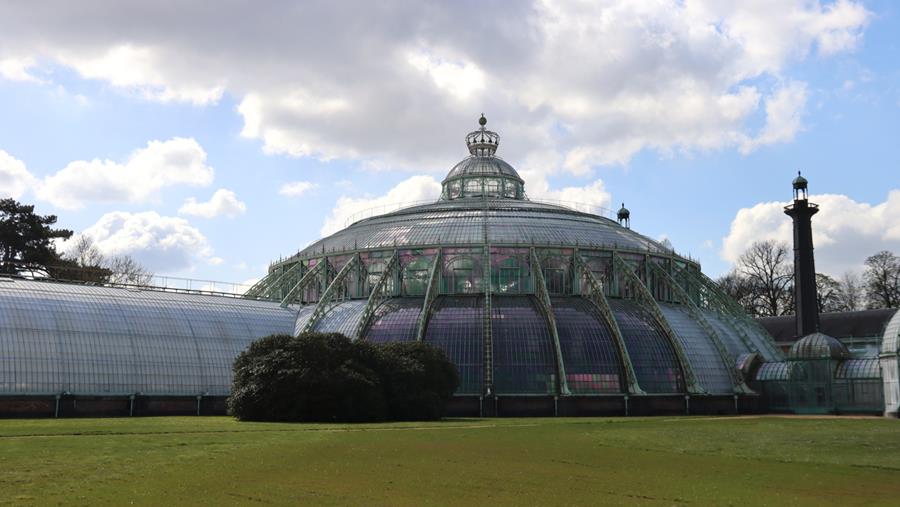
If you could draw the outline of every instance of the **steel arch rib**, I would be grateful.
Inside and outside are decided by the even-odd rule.
[[[647,287],[622,258],[613,251],[613,263],[616,269],[627,277],[635,288],[635,300],[649,312],[660,327],[674,349],[678,361],[681,365],[685,378],[686,387],[689,394],[706,394],[706,391],[698,383],[692,367],[683,348],[662,313],[654,297]]]
[[[275,273],[275,271],[267,273],[267,275],[258,281],[241,296],[246,299],[257,299],[260,293],[267,289],[267,288],[271,282],[280,276]]]
[[[628,394],[638,395],[647,394],[640,386],[637,380],[636,374],[621,331],[600,284],[579,254],[575,258],[575,262],[588,284],[589,301],[595,306],[609,328],[617,347],[620,362],[623,368]]]
[[[301,292],[322,270],[325,265],[327,265],[327,261],[323,259],[321,262],[319,262],[302,277],[291,289],[281,302],[281,307],[285,308],[293,301],[297,294]]]
[[[366,329],[372,316],[377,308],[388,297],[384,297],[384,289],[394,270],[397,266],[399,262],[399,256],[397,251],[395,250],[392,255],[368,297],[367,303],[365,307],[352,337],[351,338],[355,340],[361,338],[363,333]]]
[[[754,319],[750,318],[738,304],[720,290],[716,283],[701,273],[692,271],[685,268],[680,268],[680,272],[685,274],[706,291],[709,298],[716,306],[717,313],[725,317],[730,327],[737,332],[739,336],[752,351],[761,352],[746,333],[747,332],[734,322],[740,320],[761,334],[762,342],[770,354],[777,360],[784,360],[784,354],[767,339],[768,334]]]
[[[280,289],[287,280],[302,270],[303,268],[302,262],[299,261],[286,270],[270,284],[265,289],[263,297],[272,298],[276,289]]]
[[[784,356],[783,352],[775,346],[768,337],[770,336],[755,319],[749,317],[740,305],[723,294],[715,282],[699,271],[696,276],[708,289],[723,297],[723,300],[731,310],[731,315],[747,324],[750,327],[758,332],[762,338],[762,342],[768,350],[776,359],[783,360]]]
[[[416,341],[423,341],[431,311],[433,308],[433,303],[439,292],[439,280],[440,268],[442,261],[442,250],[439,248],[432,263],[429,274],[428,282],[422,308],[417,323]]]
[[[344,265],[326,289],[320,298],[312,314],[304,326],[301,333],[309,332],[327,312],[331,303],[340,287],[342,286],[344,281],[356,266],[359,259],[359,255],[354,255]]]
[[[659,276],[662,277],[687,309],[690,314],[707,333],[730,374],[733,384],[736,393],[748,393],[752,391],[745,383],[742,377],[734,366],[734,361],[729,355],[718,334],[711,325],[683,288],[676,282],[668,272],[656,263],[650,262],[651,269]]]
[[[532,273],[534,280],[536,298],[547,322],[553,341],[556,360],[557,371],[559,379],[558,386],[560,394],[565,395],[571,395],[568,385],[568,381],[561,349],[555,315],[553,314],[552,307],[539,259],[534,248],[530,249]]]

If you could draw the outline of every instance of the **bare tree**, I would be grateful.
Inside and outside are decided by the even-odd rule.
[[[755,307],[756,301],[754,289],[747,279],[734,269],[727,274],[720,277],[716,281],[722,290],[733,300],[737,302],[751,315],[757,315],[757,311]]]
[[[839,309],[836,311],[856,311],[862,309],[864,296],[863,288],[863,284],[858,274],[848,271],[841,278],[838,282],[839,286],[839,290],[837,296]]]
[[[153,273],[151,273],[129,256],[116,256],[109,259],[106,263],[107,268],[112,272],[109,281],[111,283],[137,285],[148,285],[153,277]]]
[[[866,268],[863,276],[865,285],[867,306],[871,309],[900,307],[900,258],[885,249],[869,257],[865,261]]]
[[[821,273],[816,273],[816,291],[818,311],[821,313],[843,311],[841,293],[841,284],[836,280],[828,275]]]
[[[65,257],[75,262],[82,267],[101,267],[105,262],[105,257],[100,251],[89,237],[83,235],[79,235],[70,249],[66,252]]]
[[[67,267],[64,272],[68,279],[100,283],[147,285],[153,277],[152,273],[148,271],[130,256],[122,256],[106,257],[88,236],[80,235],[64,256],[64,261],[71,263],[72,267]]]
[[[793,267],[790,261],[788,245],[772,240],[754,242],[739,258],[736,268],[737,273],[744,278],[752,289],[752,314],[760,316],[774,316],[789,313],[793,310]]]

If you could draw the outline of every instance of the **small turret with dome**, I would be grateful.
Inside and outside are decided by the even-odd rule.
[[[617,220],[619,224],[626,228],[630,228],[630,212],[625,206],[623,202],[620,208],[617,213]]]
[[[794,200],[807,200],[807,194],[808,180],[804,177],[802,175],[800,171],[798,171],[798,175],[792,182],[793,187],[794,191]]]
[[[478,121],[480,128],[469,133],[465,139],[470,155],[452,168],[442,183],[442,200],[451,200],[463,198],[488,198],[525,199],[524,182],[515,169],[495,154],[499,145],[499,134],[486,129],[487,120],[483,114]]]

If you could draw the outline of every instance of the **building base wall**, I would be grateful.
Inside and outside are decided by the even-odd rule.
[[[450,417],[602,417],[673,415],[724,415],[762,413],[759,396],[740,396],[736,406],[734,396],[692,396],[687,400],[684,395],[648,396],[574,396],[500,396],[496,397],[456,396],[449,400],[445,408],[445,416]],[[157,396],[137,395],[133,396],[35,395],[31,396],[0,396],[0,418],[107,417],[184,416],[221,416],[227,413],[227,396]]]
[[[0,418],[93,417],[164,416],[209,415],[226,415],[227,410],[226,403],[227,397],[221,396],[198,397],[194,396],[102,396],[68,395],[55,396],[51,395],[35,395],[33,396],[0,396]]]
[[[558,416],[626,416],[626,401],[624,396],[571,396],[569,397],[561,397],[558,401]]]

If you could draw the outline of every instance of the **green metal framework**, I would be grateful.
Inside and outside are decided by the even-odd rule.
[[[565,395],[571,394],[568,385],[568,381],[563,360],[556,322],[539,259],[534,248],[530,248],[530,257],[535,295],[543,314],[547,321],[553,341],[556,364],[559,381],[557,385],[560,394]]]
[[[737,323],[741,322],[756,330],[763,337],[767,337],[768,333],[753,319],[748,316],[738,304],[722,292],[716,283],[701,272],[682,267],[678,268],[679,274],[685,277],[697,287],[700,292],[701,300],[720,315],[724,317],[732,329],[736,331],[746,347],[750,350],[759,352],[758,348],[746,333],[742,326]],[[761,340],[769,353],[778,360],[783,360],[784,353],[768,340]]]
[[[727,297],[722,294],[713,288],[706,286],[688,267],[679,267],[673,264],[673,268],[684,281],[684,285],[689,286],[688,290],[696,290],[695,304],[701,308],[706,308],[713,311],[718,315],[724,318],[726,323],[737,335],[743,344],[748,350],[759,353],[758,347],[752,341],[741,326],[736,324],[736,317],[732,315],[732,308],[727,302]]]
[[[258,299],[262,293],[271,286],[272,282],[281,276],[274,269],[249,288],[243,295],[244,298],[251,299]]]
[[[286,307],[294,302],[295,297],[303,291],[309,284],[313,282],[320,273],[322,273],[327,265],[327,259],[323,259],[303,275],[300,279],[288,292],[281,302],[281,307]],[[278,289],[277,281],[270,290],[270,292]]]
[[[636,395],[645,394],[644,390],[640,387],[620,329],[606,298],[601,284],[596,278],[580,255],[575,255],[574,260],[576,269],[580,271],[583,279],[587,282],[587,287],[582,285],[582,293],[586,292],[587,297],[595,306],[609,328],[617,347],[620,361],[623,367],[628,393]]]
[[[625,276],[631,283],[634,290],[632,295],[635,301],[647,311],[653,318],[671,344],[682,369],[685,379],[685,384],[689,394],[706,394],[706,392],[699,384],[686,354],[664,316],[651,292],[630,266],[614,251],[612,256],[614,269]]]
[[[360,339],[368,326],[371,319],[376,309],[385,301],[391,298],[393,294],[386,294],[384,289],[387,285],[388,280],[391,280],[395,275],[394,273],[397,269],[399,265],[399,253],[395,250],[385,266],[383,271],[372,288],[365,307],[356,328],[353,333],[352,339]]]
[[[482,219],[483,251],[484,300],[483,309],[483,384],[485,392],[489,394],[493,392],[493,344],[492,321],[493,316],[492,303],[492,287],[491,250],[488,222],[489,207],[486,195],[482,199],[483,221]]]
[[[320,319],[326,314],[335,306],[345,299],[349,299],[351,295],[346,291],[342,290],[344,287],[344,282],[347,278],[356,268],[359,262],[359,255],[354,255],[344,265],[329,285],[318,301],[313,313],[304,326],[301,333],[308,332],[313,329]]]
[[[429,318],[433,309],[433,304],[439,292],[440,284],[440,275],[442,263],[442,250],[438,249],[431,266],[422,309],[419,315],[416,336],[416,341],[423,341]]]
[[[753,391],[746,384],[742,376],[734,366],[734,362],[727,351],[718,334],[684,289],[677,283],[668,271],[656,263],[652,262],[648,262],[652,270],[657,276],[661,277],[693,318],[709,336],[719,355],[726,365],[732,379],[736,393],[749,393]]]
[[[303,263],[298,261],[286,269],[270,283],[264,289],[260,289],[260,293],[264,299],[277,299],[282,297],[277,291],[283,289],[287,281],[303,275]]]

